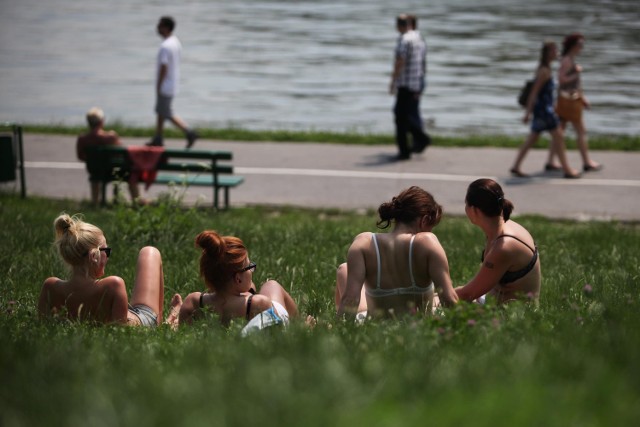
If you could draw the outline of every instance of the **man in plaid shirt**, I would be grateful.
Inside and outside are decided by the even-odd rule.
[[[396,141],[399,149],[398,160],[406,160],[410,158],[411,152],[420,153],[430,144],[430,136],[424,132],[419,110],[419,102],[424,86],[426,66],[426,46],[420,35],[415,29],[415,18],[402,14],[397,17],[396,24],[397,29],[400,34],[396,48],[393,72],[390,87],[390,94],[396,94],[396,103],[394,109],[396,132]],[[412,134],[413,144],[410,149],[407,143],[407,132]]]

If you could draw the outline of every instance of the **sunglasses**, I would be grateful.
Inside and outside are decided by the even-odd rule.
[[[237,271],[239,272],[239,273],[247,271],[255,271],[257,267],[257,265],[255,262],[251,262],[250,264],[243,268]]]
[[[107,257],[108,258],[109,258],[112,250],[113,249],[109,247],[105,247],[103,248],[99,248],[99,251],[105,252]]]

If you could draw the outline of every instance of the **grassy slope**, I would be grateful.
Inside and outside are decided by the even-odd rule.
[[[543,268],[543,293],[538,311],[514,304],[505,310],[461,305],[441,319],[420,319],[366,324],[360,327],[335,321],[333,314],[334,271],[356,232],[375,229],[375,214],[289,209],[243,208],[214,214],[207,210],[181,210],[170,203],[134,210],[121,207],[98,211],[77,202],[36,199],[23,200],[0,194],[0,271],[4,272],[0,287],[0,366],[4,367],[0,395],[0,425],[28,425],[210,425],[360,425],[389,426],[417,424],[452,425],[630,425],[640,417],[640,298],[637,293],[640,258],[637,248],[639,225],[611,223],[576,223],[529,217],[517,219],[531,230],[540,249]],[[193,240],[196,233],[208,227],[243,238],[258,266],[255,283],[274,277],[292,292],[302,311],[316,315],[320,325],[312,332],[294,323],[285,334],[277,330],[247,339],[238,338],[241,322],[224,331],[213,318],[175,332],[165,327],[154,330],[37,321],[33,308],[44,277],[65,274],[52,249],[52,221],[59,212],[80,213],[103,229],[114,250],[106,272],[121,275],[131,287],[137,250],[148,243],[157,246],[163,253],[167,301],[173,292],[185,293],[201,289]],[[447,217],[435,230],[448,255],[454,282],[459,285],[476,273],[483,235],[463,218]],[[588,282],[594,291],[582,290]]]

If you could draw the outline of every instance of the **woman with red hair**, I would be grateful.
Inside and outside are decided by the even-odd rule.
[[[202,250],[200,258],[200,274],[207,288],[207,292],[195,292],[188,295],[182,304],[180,295],[175,294],[172,301],[173,315],[168,321],[176,327],[175,314],[179,308],[178,323],[192,323],[194,319],[202,316],[207,310],[218,315],[223,325],[228,325],[232,319],[243,318],[248,321],[260,314],[267,311],[275,323],[288,323],[289,319],[298,315],[297,306],[292,298],[276,280],[269,280],[262,284],[259,293],[253,281],[253,275],[258,265],[250,260],[247,249],[241,239],[233,236],[222,236],[215,231],[209,230],[200,233],[195,240],[196,247]]]

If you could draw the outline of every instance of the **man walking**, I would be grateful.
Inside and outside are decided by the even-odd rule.
[[[167,119],[184,132],[187,140],[187,148],[191,147],[197,138],[196,132],[188,128],[187,124],[179,117],[174,114],[171,106],[174,96],[178,93],[180,73],[180,58],[182,46],[179,40],[173,33],[176,24],[174,19],[168,16],[161,17],[157,27],[158,34],[164,39],[160,47],[157,58],[156,99],[156,103],[155,110],[157,114],[157,120],[155,136],[151,142],[146,145],[155,146],[163,146],[163,133],[164,123]]]
[[[396,19],[396,26],[399,36],[395,52],[394,66],[389,90],[391,94],[396,94],[396,103],[394,109],[396,132],[396,141],[399,151],[398,160],[408,160],[412,153],[421,153],[431,142],[429,135],[424,132],[419,109],[419,102],[425,85],[426,57],[426,45],[419,33],[415,30],[416,18],[401,14]],[[412,134],[413,144],[410,149],[407,142],[407,132]],[[410,24],[410,19],[413,23],[413,29]]]

